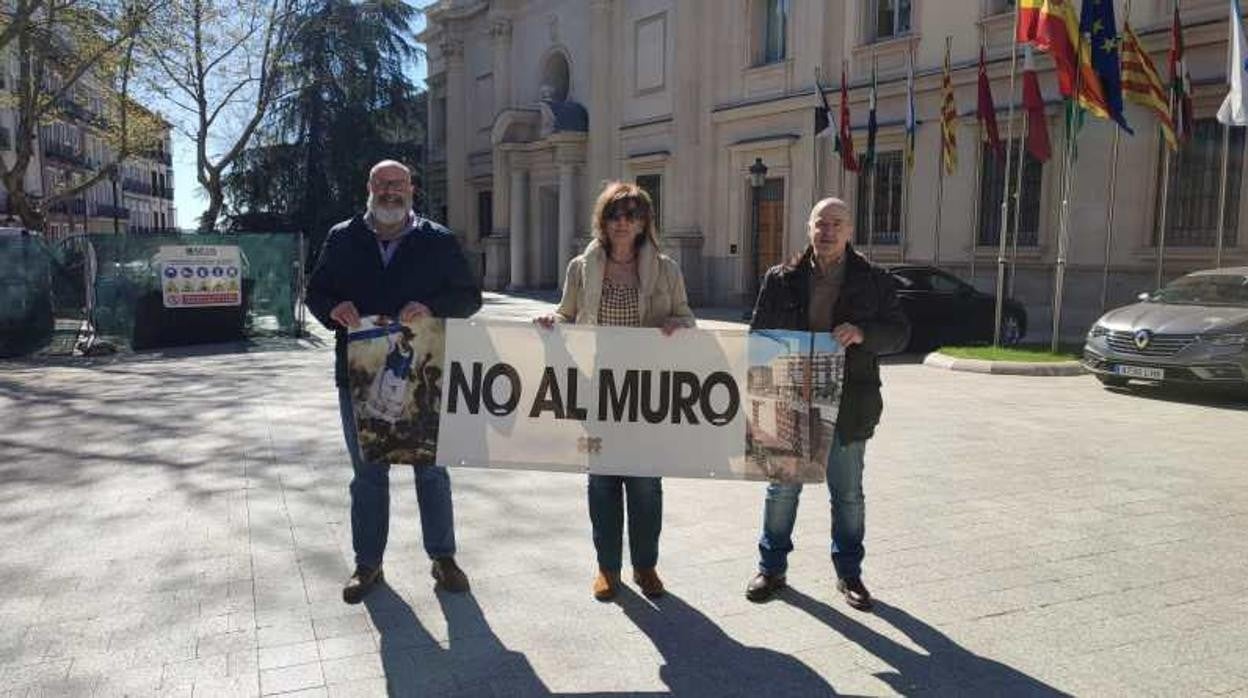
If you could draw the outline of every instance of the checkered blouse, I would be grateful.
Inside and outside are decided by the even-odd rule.
[[[598,317],[598,325],[640,327],[638,291],[636,286],[618,284],[604,275],[601,299]]]

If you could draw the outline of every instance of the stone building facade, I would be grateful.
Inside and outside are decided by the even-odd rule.
[[[1021,137],[1022,111],[1009,118],[1012,0],[443,0],[430,6],[420,39],[429,50],[430,138],[426,170],[433,215],[447,221],[478,259],[487,288],[554,288],[566,263],[588,241],[592,200],[605,179],[634,180],[657,196],[662,244],[682,265],[695,303],[745,306],[752,292],[755,266],[762,269],[803,249],[809,206],[820,196],[837,195],[855,204],[858,248],[880,263],[935,263],[991,292],[995,284],[1003,168],[980,148],[975,116],[977,60],[983,42],[1002,135]],[[1106,234],[1113,127],[1090,119],[1081,132],[1073,178],[1062,334],[1077,339],[1105,305],[1119,305],[1155,284],[1163,150],[1155,122],[1145,110],[1129,104],[1126,114],[1136,131],[1119,142],[1112,237]],[[1214,265],[1222,131],[1212,118],[1225,92],[1227,29],[1224,0],[1181,0],[1185,39],[1195,91],[1196,135],[1172,165],[1163,278]],[[1045,163],[1025,160],[1012,290],[1029,310],[1031,338],[1047,336],[1051,314],[1061,198],[1061,106],[1050,60],[1036,55],[1055,156]],[[844,172],[828,141],[814,138],[815,72],[819,67],[835,112],[844,65],[857,147],[864,147],[871,65],[877,69],[879,134],[873,206],[868,206],[870,178]],[[1243,167],[1244,129],[1232,129],[1222,265],[1248,263]],[[959,169],[938,186],[940,81],[947,36],[950,40],[959,123]],[[1165,78],[1172,0],[1134,0],[1129,19]],[[903,162],[906,56],[914,50],[918,128],[915,166],[907,184]],[[763,187],[751,187],[748,168],[759,159],[768,168]]]

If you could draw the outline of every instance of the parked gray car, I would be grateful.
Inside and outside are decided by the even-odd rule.
[[[1195,272],[1179,278],[1152,294],[1141,294],[1141,302],[1113,310],[1100,318],[1088,333],[1083,354],[1083,365],[1106,385],[1122,386],[1135,379],[1167,384],[1179,384],[1248,389],[1248,266]]]

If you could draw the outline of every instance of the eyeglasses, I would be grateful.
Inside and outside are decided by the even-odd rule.
[[[385,192],[402,192],[408,190],[411,186],[411,181],[406,179],[400,180],[374,180],[371,184],[372,188],[378,191]]]
[[[621,207],[617,208],[612,208],[605,211],[603,216],[605,221],[614,221],[618,220],[635,221],[643,220],[644,216],[642,212],[636,207]]]

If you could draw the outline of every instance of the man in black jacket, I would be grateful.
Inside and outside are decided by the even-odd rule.
[[[903,350],[908,340],[909,324],[901,309],[888,274],[854,251],[848,243],[853,234],[852,218],[846,203],[830,197],[815,204],[808,222],[810,244],[797,260],[771,268],[766,274],[753,313],[751,328],[830,332],[846,348],[844,381],[833,443],[828,456],[827,482],[832,502],[832,532],[831,557],[838,579],[837,587],[852,607],[868,611],[872,605],[870,594],[861,579],[861,565],[864,555],[865,509],[862,482],[866,441],[872,436],[882,410],[878,355]],[[759,544],[760,556],[759,571],[747,586],[747,599],[763,602],[785,586],[788,553],[793,549],[792,536],[801,484],[772,483],[768,486],[764,512],[764,528]]]
[[[307,288],[307,306],[322,324],[336,332],[335,381],[338,387],[341,421],[355,474],[350,485],[352,532],[356,568],[343,590],[344,601],[357,604],[382,576],[382,559],[387,540],[389,519],[389,464],[361,461],[347,375],[347,329],[358,326],[361,316],[384,315],[406,321],[422,317],[468,317],[481,307],[481,292],[454,236],[446,229],[412,212],[413,187],[409,168],[391,159],[375,164],[369,174],[367,211],[333,227],[326,239]],[[454,562],[455,544],[449,475],[444,468],[430,463],[414,467],[424,546],[433,563],[432,574],[440,587],[454,593],[468,590],[467,577]]]

